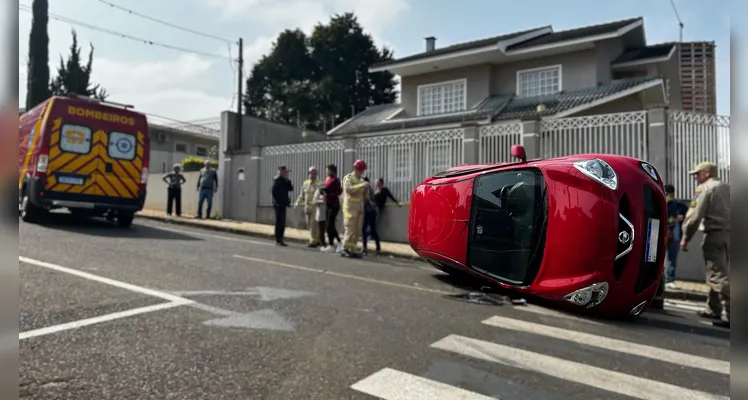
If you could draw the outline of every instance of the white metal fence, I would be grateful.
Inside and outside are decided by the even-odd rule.
[[[334,164],[341,168],[343,162],[344,146],[344,140],[336,140],[264,147],[262,151],[262,163],[260,185],[258,189],[260,193],[259,200],[261,206],[272,206],[272,195],[271,191],[273,178],[277,175],[278,167],[285,165],[291,170],[289,177],[294,185],[292,201],[298,196],[303,182],[307,177],[308,168],[315,165],[323,178],[326,165]]]
[[[363,138],[357,140],[356,149],[356,157],[367,162],[368,170],[366,174],[373,181],[379,178],[384,178],[386,185],[399,201],[408,201],[414,187],[424,179],[438,172],[463,163],[463,129],[418,132]]]
[[[623,155],[641,159],[646,159],[648,155],[647,140],[648,128],[646,124],[646,111],[606,114],[589,116],[546,120],[541,122],[541,132],[540,136],[541,158],[551,158],[584,153],[601,153]]]
[[[730,138],[729,133],[730,117],[678,111],[669,111],[668,116],[668,155],[668,175],[676,189],[676,196],[680,198],[691,198],[697,185],[694,179],[688,175],[688,171],[700,162],[709,161],[718,164],[720,178],[729,183],[730,161]]]
[[[521,144],[522,138],[522,124],[518,122],[512,122],[483,126],[479,127],[479,163],[483,164],[508,162],[512,161],[511,152],[511,146],[515,144]]]

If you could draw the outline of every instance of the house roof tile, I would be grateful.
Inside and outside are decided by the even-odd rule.
[[[547,34],[538,38],[523,42],[509,47],[507,50],[513,50],[554,43],[602,34],[614,32],[623,27],[641,19],[641,17],[628,19],[561,31]],[[518,32],[504,34],[482,39],[460,43],[426,52],[419,53],[397,59],[387,61],[376,65],[373,67],[382,67],[399,63],[424,59],[435,56],[447,54],[455,52],[480,48],[538,30],[551,26],[541,26]]]
[[[491,96],[482,101],[476,108],[457,113],[436,115],[424,117],[411,117],[404,115],[397,115],[389,120],[385,120],[398,111],[402,113],[402,106],[398,104],[390,104],[374,106],[359,114],[336,130],[333,134],[338,135],[379,132],[391,130],[417,128],[443,124],[465,122],[472,122],[489,119],[494,120],[506,120],[519,119],[552,115],[601,99],[658,79],[660,77],[647,77],[612,81],[607,84],[592,88],[575,91],[562,92],[553,95],[532,97],[517,97],[505,94]],[[540,104],[545,106],[544,111],[537,111]]]
[[[612,62],[612,64],[617,64],[629,62],[639,61],[656,58],[666,57],[673,49],[676,45],[673,43],[665,43],[663,44],[659,44],[627,50]]]

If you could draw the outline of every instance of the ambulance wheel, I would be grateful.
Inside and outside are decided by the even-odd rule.
[[[132,223],[134,218],[134,214],[130,213],[118,213],[117,218],[117,222],[119,226],[124,227],[129,227]]]
[[[43,210],[33,204],[30,200],[28,194],[24,193],[21,202],[19,209],[20,209],[20,216],[23,221],[31,223],[37,222],[40,218]]]

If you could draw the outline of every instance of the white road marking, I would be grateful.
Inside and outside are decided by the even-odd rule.
[[[79,270],[65,267],[47,262],[19,256],[19,262],[33,265],[65,273],[89,280],[105,284],[145,295],[160,298],[172,302],[176,302],[185,304],[184,301],[191,301],[175,295],[151,289],[146,288],[123,282],[89,273]]]
[[[557,317],[571,320],[581,322],[587,323],[595,325],[602,325],[604,324],[593,319],[572,315],[569,313],[553,310],[548,308],[531,305],[524,306],[513,307],[512,310],[517,310],[524,311],[536,314]]]
[[[400,288],[408,289],[431,293],[445,295],[450,295],[459,294],[459,292],[454,292],[435,289],[420,286],[410,285],[360,276],[358,275],[342,273],[326,270],[314,268],[263,259],[238,255],[234,255],[235,258],[261,263],[278,266],[291,269],[339,277],[354,280]]]
[[[638,377],[528,351],[456,335],[450,335],[432,344],[431,347],[468,357],[496,363],[582,384],[595,388],[608,391],[643,400],[686,400],[729,399],[729,397],[720,396],[700,391],[687,389],[674,385]]]
[[[702,311],[705,307],[699,303],[679,301],[675,300],[666,299],[665,304],[666,308],[672,308],[689,311],[696,312]]]
[[[495,316],[481,322],[487,325],[510,330],[545,336],[594,347],[675,364],[723,374],[730,375],[730,362],[703,357],[635,343],[591,334],[508,318]]]
[[[432,380],[391,369],[385,368],[352,385],[351,389],[385,400],[432,400],[436,399],[445,400],[497,400],[497,399]]]
[[[181,234],[190,234],[198,236],[208,237],[213,238],[230,241],[249,243],[254,244],[266,246],[274,246],[274,244],[269,242],[256,241],[247,239],[236,238],[220,235],[199,232],[189,229],[185,229],[181,230],[177,229],[166,228],[159,224],[157,227],[162,230],[168,231]],[[157,225],[144,224],[142,225],[149,226],[155,226]]]
[[[133,316],[181,306],[189,303],[189,300],[183,299],[183,300],[142,307],[85,319],[24,332],[19,333],[19,341],[27,339],[74,329]]]

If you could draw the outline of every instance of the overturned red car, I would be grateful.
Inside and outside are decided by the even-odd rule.
[[[662,276],[666,245],[667,215],[663,182],[657,170],[646,162],[629,157],[605,154],[583,154],[560,158],[526,161],[524,147],[516,145],[512,147],[512,156],[520,160],[514,163],[485,165],[465,165],[451,168],[426,179],[414,189],[411,200],[408,233],[411,247],[436,268],[448,273],[466,273],[484,280],[489,287],[499,287],[551,300],[585,312],[613,316],[638,316],[647,309],[655,296]]]

